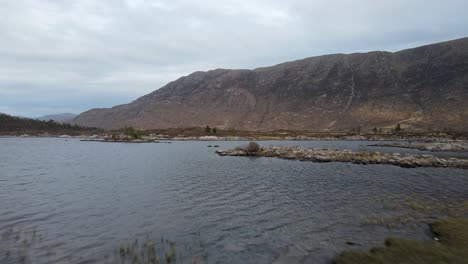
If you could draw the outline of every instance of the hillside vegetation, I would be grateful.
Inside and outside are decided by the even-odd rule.
[[[65,134],[72,135],[87,134],[96,133],[100,133],[102,130],[94,128],[81,127],[77,125],[65,124],[61,124],[56,122],[52,120],[47,121],[43,121],[34,119],[24,118],[12,116],[6,114],[0,113],[0,135],[21,135],[25,134],[32,135],[45,134],[58,135]]]

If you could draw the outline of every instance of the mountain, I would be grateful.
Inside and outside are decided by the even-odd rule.
[[[115,129],[127,125],[143,129],[204,126],[208,125],[217,127],[264,131],[281,129],[327,131],[346,131],[352,128],[392,128],[399,123],[406,129],[437,129],[468,130],[468,38],[464,38],[391,53],[378,51],[369,53],[337,54],[314,57],[253,70],[233,70],[219,69],[206,72],[196,72],[172,82],[157,90],[130,103],[105,109],[92,109],[77,116],[73,121],[80,125]]]
[[[36,119],[44,121],[47,121],[52,120],[61,123],[65,123],[70,122],[77,116],[76,114],[68,113],[61,113],[59,114],[54,114],[37,117]]]

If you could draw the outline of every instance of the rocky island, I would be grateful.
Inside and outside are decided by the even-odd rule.
[[[468,169],[468,160],[456,158],[441,158],[430,155],[418,155],[394,153],[368,152],[353,152],[352,150],[328,149],[306,148],[298,146],[272,147],[260,147],[256,142],[251,142],[247,147],[239,147],[227,150],[217,150],[216,153],[221,156],[243,156],[266,157],[273,157],[292,160],[319,162],[348,162],[365,165],[370,164],[383,164],[399,166],[405,168],[428,167],[453,168]]]

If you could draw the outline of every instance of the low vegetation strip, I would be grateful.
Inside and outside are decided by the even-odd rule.
[[[47,136],[60,135],[64,134],[69,135],[98,134],[104,132],[100,129],[87,127],[82,127],[75,125],[63,123],[58,123],[52,120],[46,121],[38,120],[34,119],[11,116],[6,114],[0,113],[0,136],[21,136],[19,135],[28,136],[33,136],[42,135]]]
[[[269,157],[274,157],[284,159],[318,162],[351,162],[357,164],[386,164],[400,166],[405,168],[428,167],[453,168],[468,169],[468,160],[455,158],[440,158],[430,155],[418,155],[394,153],[366,152],[354,152],[350,150],[330,149],[325,149],[305,148],[296,146],[274,147],[260,147],[257,143],[251,142],[247,147],[239,147],[227,150],[218,150],[215,152],[221,156],[246,156]]]
[[[350,251],[340,254],[334,261],[335,264],[392,264],[396,263],[403,264],[424,264],[428,263],[439,264],[459,264],[468,263],[468,218],[450,218],[438,221],[431,225],[431,229],[434,234],[434,241],[418,241],[390,238],[385,241],[385,246],[371,249],[369,252],[361,251]]]

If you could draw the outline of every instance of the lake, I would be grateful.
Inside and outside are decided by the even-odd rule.
[[[406,169],[389,165],[361,165],[346,163],[320,163],[293,161],[270,158],[220,157],[208,145],[219,145],[222,149],[246,144],[246,142],[173,142],[169,144],[138,144],[83,142],[75,139],[28,138],[0,138],[0,263],[17,263],[18,259],[27,263],[111,263],[119,258],[119,248],[123,244],[152,239],[161,244],[168,240],[175,242],[177,263],[191,263],[194,256],[202,263],[329,263],[336,254],[348,249],[363,249],[382,244],[386,237],[391,236],[420,239],[431,239],[426,224],[391,225],[369,222],[369,217],[391,217],[409,209],[405,208],[393,209],[387,204],[400,205],[410,200],[438,204],[459,203],[468,200],[468,170],[433,168]],[[377,142],[337,141],[266,141],[260,145],[302,145],[308,147],[325,147],[408,153],[428,153],[415,150],[366,146]],[[441,156],[467,157],[467,153],[437,153]],[[430,214],[428,219],[444,216],[443,210],[438,214]]]

